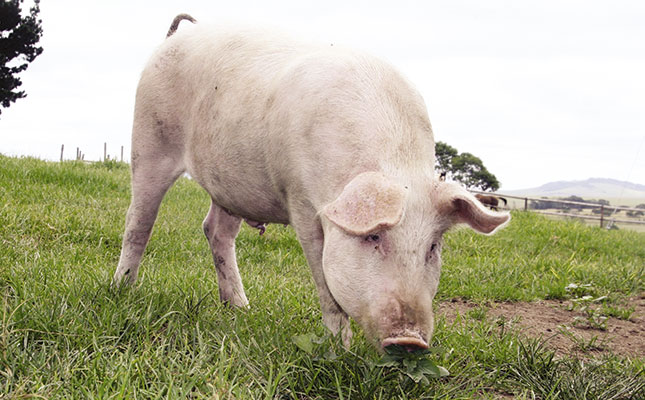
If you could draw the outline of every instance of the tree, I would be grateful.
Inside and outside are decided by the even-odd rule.
[[[435,149],[436,163],[435,167],[440,174],[445,174],[446,178],[457,181],[461,183],[470,189],[479,189],[483,191],[491,190],[492,191],[499,189],[500,184],[496,177],[488,171],[479,158],[469,153],[459,153],[457,149],[442,142],[436,142]]]
[[[39,6],[40,0],[34,0],[34,4],[23,17],[22,12],[22,4],[25,0],[0,0],[0,115],[3,107],[7,108],[18,99],[26,97],[26,92],[16,90],[22,85],[22,81],[16,76],[21,72],[27,69],[28,64],[41,54],[43,49],[37,45],[42,35],[42,22],[38,17],[40,11]]]
[[[441,173],[448,173],[451,169],[451,163],[452,159],[458,156],[458,151],[454,148],[443,142],[436,142],[435,147],[436,169]]]
[[[575,195],[571,195],[571,196],[564,198],[562,198],[562,200],[576,202],[582,203],[586,202],[583,198]],[[567,204],[566,207],[572,209],[578,210],[582,210],[585,206],[578,204]]]
[[[627,215],[631,217],[642,217],[645,213],[642,211],[627,211]],[[640,204],[634,208],[643,209],[645,210],[645,204]]]

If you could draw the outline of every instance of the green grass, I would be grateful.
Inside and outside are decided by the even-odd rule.
[[[126,165],[112,162],[87,165],[79,162],[50,163],[34,159],[0,157],[0,398],[113,399],[201,398],[298,399],[399,399],[438,398],[452,399],[495,398],[509,393],[519,399],[633,399],[645,397],[645,360],[611,355],[597,359],[557,358],[539,342],[520,339],[477,312],[449,321],[439,317],[432,346],[440,350],[432,360],[450,371],[451,376],[431,381],[429,385],[417,384],[396,368],[379,367],[379,355],[356,326],[351,351],[345,351],[336,340],[325,335],[312,278],[292,229],[272,224],[261,238],[254,229],[243,228],[237,242],[238,259],[251,307],[247,310],[233,310],[220,304],[211,256],[200,226],[209,206],[208,195],[193,182],[182,178],[166,196],[141,268],[140,280],[134,288],[113,290],[108,286],[118,260],[125,213],[129,202],[129,172]],[[491,238],[458,228],[447,235],[438,301],[458,297],[476,301],[566,298],[569,283],[591,284],[595,296],[608,295],[607,307],[644,292],[645,235],[626,231],[606,231],[576,223],[550,221],[529,213],[514,213],[511,225]],[[294,345],[293,337],[310,333],[324,338],[311,354]]]
[[[560,299],[568,297],[565,287],[570,283],[592,284],[596,290],[605,294],[634,295],[645,291],[645,234],[626,231],[609,231],[586,226],[581,222],[548,220],[532,213],[516,212],[510,225],[496,235],[491,237],[473,234],[470,230],[458,229],[449,234],[446,241],[446,250],[443,255],[444,263],[439,293],[441,299],[457,296],[478,300],[511,300]]]

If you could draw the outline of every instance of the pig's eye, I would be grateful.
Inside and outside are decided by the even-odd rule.
[[[378,234],[370,234],[365,237],[365,241],[370,243],[374,243],[376,244],[380,243],[381,239],[381,236]]]
[[[427,254],[426,255],[426,262],[428,262],[436,256],[439,248],[439,244],[435,242],[436,243],[432,243],[430,248]]]

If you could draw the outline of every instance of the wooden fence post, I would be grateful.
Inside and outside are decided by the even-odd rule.
[[[604,216],[604,204],[601,204],[601,210],[600,223],[600,227],[603,228]]]
[[[120,161],[123,162],[123,158],[124,146],[121,146],[121,154]]]
[[[528,198],[524,198],[524,210],[527,211],[528,209]]]
[[[103,161],[106,161],[107,155],[107,144],[108,143],[104,142],[104,156]]]
[[[62,143],[61,148],[60,162],[63,162],[64,147],[64,143],[63,145]]]

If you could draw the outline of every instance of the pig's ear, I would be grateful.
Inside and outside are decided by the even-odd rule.
[[[440,205],[442,214],[447,215],[451,218],[453,223],[465,223],[475,230],[482,233],[489,234],[502,227],[511,220],[510,214],[505,212],[493,212],[484,207],[474,196],[464,189],[456,184],[452,183],[442,183],[438,185],[439,191]]]
[[[355,235],[363,235],[396,225],[402,218],[404,208],[405,190],[399,185],[382,174],[375,172],[365,172],[357,176],[347,184],[338,198],[324,208],[322,212],[328,219],[348,233]]]

